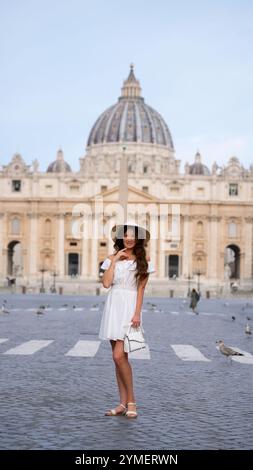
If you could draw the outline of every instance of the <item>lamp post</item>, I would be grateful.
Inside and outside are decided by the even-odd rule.
[[[51,292],[54,293],[58,292],[56,290],[56,278],[58,274],[56,271],[56,270],[55,268],[52,274],[53,278],[54,278],[53,285],[51,288]]]
[[[197,286],[198,292],[200,295],[200,278],[201,272],[198,270],[196,273],[198,277]]]
[[[41,267],[39,270],[41,273],[42,274],[41,281],[40,293],[45,293],[44,280],[44,273],[47,271],[45,267]]]

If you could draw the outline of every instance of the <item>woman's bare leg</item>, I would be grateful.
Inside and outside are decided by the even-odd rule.
[[[122,380],[117,366],[115,362],[115,372],[118,386],[120,399],[120,403],[126,406],[127,400],[127,391],[123,381]],[[123,409],[123,407],[121,407],[118,405],[115,409],[116,413],[122,413]],[[110,343],[111,343],[112,351],[113,352],[116,345],[116,341],[111,340]]]
[[[135,403],[135,400],[133,388],[133,379],[132,368],[128,360],[128,355],[124,351],[124,342],[121,340],[117,340],[113,348],[113,358],[115,363],[119,378],[120,383],[123,384],[126,395],[126,403]],[[129,411],[135,411],[135,405],[129,405]]]
[[[115,363],[115,371],[118,385],[120,398],[120,403],[126,405],[127,401],[127,391],[123,381],[122,380],[119,373],[117,365]],[[112,351],[113,352],[116,345],[116,341],[111,341]]]

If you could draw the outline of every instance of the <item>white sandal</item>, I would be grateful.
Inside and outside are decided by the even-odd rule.
[[[122,404],[119,404],[121,405],[117,405],[123,408],[123,411],[121,412],[116,412],[116,409],[112,409],[106,412],[105,415],[106,416],[116,416],[125,415],[126,413],[126,406]]]
[[[129,419],[137,418],[138,415],[136,411],[132,411],[128,410],[125,415],[127,415],[125,416]],[[136,403],[129,402],[129,403],[126,404],[128,405],[135,405],[136,407]]]

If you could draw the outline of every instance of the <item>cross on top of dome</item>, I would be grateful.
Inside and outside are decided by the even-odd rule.
[[[130,70],[128,78],[123,82],[122,93],[121,97],[126,98],[133,98],[140,97],[141,95],[141,89],[139,81],[136,78],[134,72],[134,65],[132,62],[130,65]]]

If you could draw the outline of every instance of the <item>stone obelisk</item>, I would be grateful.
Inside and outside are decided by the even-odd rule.
[[[121,125],[120,134],[120,139],[122,142],[122,153],[120,165],[119,195],[119,202],[124,210],[124,220],[120,223],[125,223],[128,219],[127,209],[128,195],[128,166],[127,147],[124,143],[124,140],[127,144],[127,141],[132,142],[132,136],[127,134],[126,120],[126,116],[122,122],[125,125]],[[130,72],[128,78],[124,81],[122,89],[121,99],[131,100],[141,97],[141,89],[139,81],[136,78],[134,72],[134,65],[130,63]]]
[[[128,160],[126,150],[126,146],[123,145],[122,150],[122,154],[120,164],[120,168],[119,189],[119,203],[123,209],[123,220],[119,222],[121,223],[126,223],[127,219],[127,214],[128,192]]]

